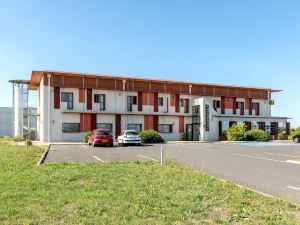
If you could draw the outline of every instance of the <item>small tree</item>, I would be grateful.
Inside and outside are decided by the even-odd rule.
[[[242,124],[235,125],[235,124],[229,128],[227,129],[225,133],[229,141],[244,141],[245,139],[245,126],[242,122]]]
[[[254,130],[247,131],[246,136],[247,140],[252,141],[254,141],[265,142],[270,140],[269,137],[268,133],[265,131],[257,129],[252,129]]]

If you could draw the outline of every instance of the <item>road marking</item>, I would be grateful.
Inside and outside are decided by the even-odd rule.
[[[84,145],[80,145],[84,148],[86,149],[88,148]]]
[[[156,159],[145,156],[141,155],[137,155],[140,157],[145,158],[151,160],[159,162],[158,161],[160,160],[156,160]]]
[[[296,164],[300,164],[300,161],[289,160],[285,161],[288,163]]]
[[[101,163],[105,163],[105,161],[101,159],[94,155],[93,154],[93,158],[95,158],[97,160],[103,162]]]
[[[287,186],[288,188],[300,191],[300,188],[295,187],[291,186]]]
[[[282,156],[289,157],[300,158],[300,156],[289,155],[276,153],[271,153],[263,152],[266,154],[273,155]]]
[[[265,160],[277,162],[287,162],[285,161],[272,159],[260,157],[251,156],[247,155],[238,154],[234,154],[232,155],[238,156],[251,158]]]

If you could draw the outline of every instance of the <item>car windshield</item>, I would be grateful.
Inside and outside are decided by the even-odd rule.
[[[97,131],[97,133],[95,134],[100,135],[108,135],[112,134],[108,131]]]
[[[127,135],[131,136],[133,135],[137,135],[139,134],[135,131],[127,131],[126,134]]]

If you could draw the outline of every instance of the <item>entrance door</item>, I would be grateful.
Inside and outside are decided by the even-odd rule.
[[[192,124],[186,124],[186,140],[188,141],[192,141],[193,139],[193,128]]]
[[[199,141],[200,132],[200,128],[199,124],[193,124],[193,141]]]

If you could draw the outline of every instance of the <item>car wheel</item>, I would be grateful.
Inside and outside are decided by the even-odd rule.
[[[299,143],[299,137],[295,137],[294,140],[294,142]]]
[[[108,145],[110,146],[108,147],[113,147],[113,143]]]
[[[88,141],[88,145],[91,145],[90,141]]]

